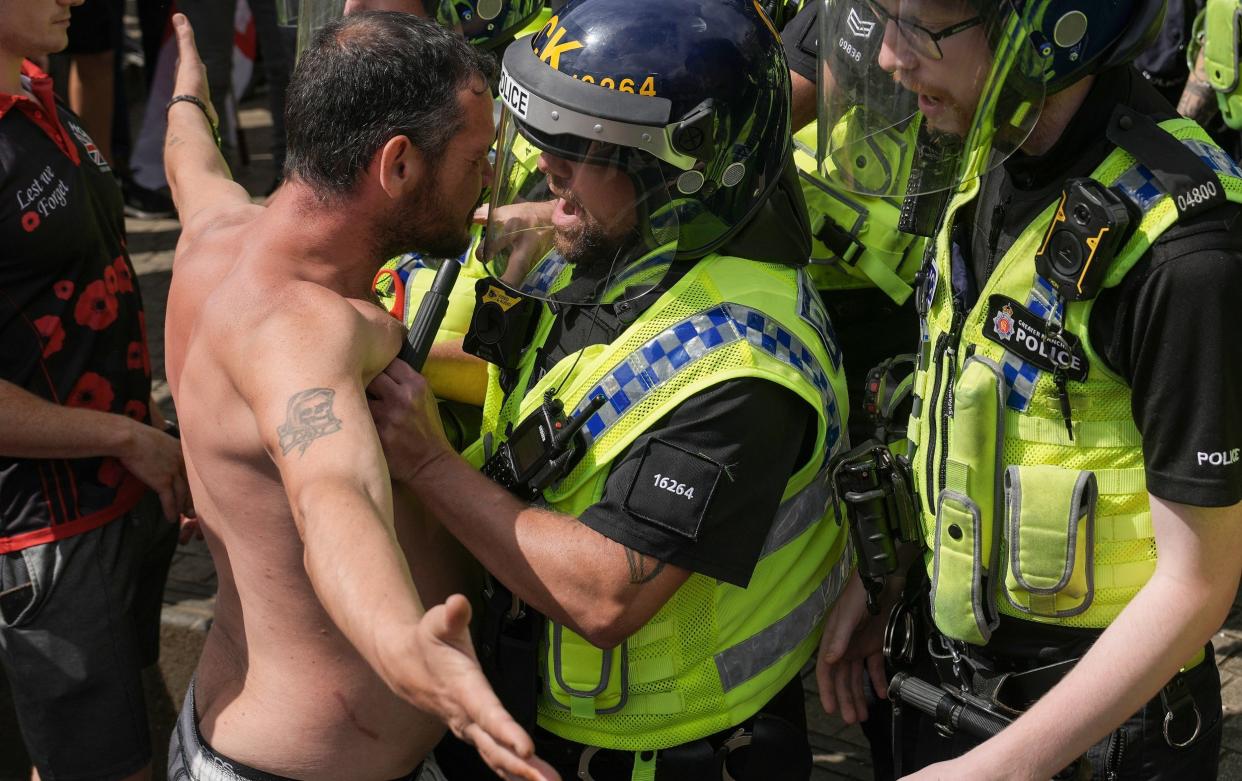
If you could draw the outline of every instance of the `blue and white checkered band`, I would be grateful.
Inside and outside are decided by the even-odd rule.
[[[1006,351],[1002,363],[1003,372],[1009,387],[1007,406],[1019,412],[1025,411],[1028,407],[1041,370],[1011,352]],[[1061,322],[1064,314],[1064,301],[1058,298],[1051,284],[1039,274],[1035,274],[1031,292],[1026,305],[1032,313],[1054,324]]]
[[[430,268],[438,269],[439,263],[432,265],[431,260],[440,260],[438,259],[427,259],[423,253],[417,252],[409,252],[399,256],[397,266],[400,271],[405,271],[407,276],[411,271]],[[466,263],[469,252],[473,249],[473,245],[455,259],[458,263],[463,265]]]
[[[828,422],[826,448],[830,454],[841,439],[841,423],[834,391],[825,372],[809,349],[797,338],[776,321],[757,310],[734,303],[724,303],[689,317],[665,330],[638,348],[613,368],[583,399],[577,409],[583,409],[589,399],[602,394],[608,400],[587,422],[583,430],[588,442],[593,442],[650,393],[696,361],[725,346],[742,340],[797,370],[819,391]]]
[[[842,352],[836,334],[818,291],[815,288],[806,269],[799,269],[798,274],[798,309],[800,317],[818,334],[829,357],[834,369],[839,369],[842,361]]]
[[[569,263],[559,252],[554,251],[549,254],[527,274],[520,287],[521,292],[536,296],[547,296],[556,280]]]
[[[1145,213],[1151,210],[1166,194],[1159,186],[1150,170],[1145,166],[1137,163],[1119,177],[1113,185],[1132,201]],[[1219,174],[1225,174],[1242,179],[1242,168],[1222,150],[1214,145],[1194,139],[1183,139],[1181,142],[1198,156],[1202,161]]]

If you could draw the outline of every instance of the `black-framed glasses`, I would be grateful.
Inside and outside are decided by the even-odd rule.
[[[863,0],[870,11],[884,23],[892,22],[909,45],[919,54],[935,60],[943,59],[943,54],[939,42],[944,39],[981,24],[985,21],[982,16],[977,15],[939,30],[934,31],[893,14],[874,0]]]

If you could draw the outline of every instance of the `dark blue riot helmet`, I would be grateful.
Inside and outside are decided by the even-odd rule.
[[[544,5],[543,0],[425,0],[427,12],[441,24],[452,29],[459,29],[470,44],[481,49],[488,50],[500,47],[511,41],[533,20],[539,15]]]
[[[519,40],[504,53],[500,91],[505,110],[502,116],[492,215],[513,202],[508,173],[509,160],[530,160],[529,146],[543,156],[542,170],[561,161],[595,167],[583,181],[607,171],[624,178],[618,188],[632,188],[632,207],[598,214],[573,189],[567,178],[569,169],[546,171],[553,195],[566,195],[558,215],[566,226],[565,209],[589,213],[591,222],[614,220],[634,234],[620,267],[663,249],[663,257],[682,261],[721,251],[755,259],[799,265],[810,255],[805,209],[792,160],[788,68],[777,32],[754,0],[570,0],[529,41]],[[489,228],[484,254],[497,259],[507,226],[496,220]]]

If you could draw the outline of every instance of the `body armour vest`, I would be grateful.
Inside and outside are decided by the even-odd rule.
[[[1139,431],[1132,418],[1129,386],[1108,368],[1090,342],[1088,326],[1094,299],[1066,303],[1036,271],[1034,261],[1060,205],[1052,202],[1019,236],[986,283],[975,306],[967,312],[953,301],[950,228],[943,227],[918,295],[923,318],[922,350],[915,382],[916,402],[908,433],[916,454],[913,460],[936,626],[949,638],[986,645],[1001,613],[1034,622],[1084,628],[1105,628],[1150,578],[1157,560]],[[1116,148],[1091,175],[1130,201],[1143,216],[1110,265],[1102,286],[1114,287],[1179,215],[1174,201],[1157,186],[1151,170]],[[1159,126],[1212,168],[1230,201],[1242,202],[1242,172],[1193,122],[1176,119]],[[954,213],[978,193],[977,180],[952,199],[944,226],[951,226]],[[1051,372],[1037,365],[1050,363],[1062,369]],[[1061,406],[1065,394],[1071,415]]]
[[[879,288],[898,304],[904,304],[913,291],[912,285],[921,262],[926,240],[898,230],[901,203],[898,199],[849,192],[818,173],[816,154],[818,127],[813,121],[794,136],[794,155],[811,223],[812,247],[809,270],[816,287],[823,291]],[[872,184],[879,190],[892,189],[892,179],[906,175],[913,146],[905,143],[908,135],[891,131],[874,142],[869,166],[880,178]]]
[[[616,649],[598,649],[566,627],[547,620],[541,651],[540,725],[565,739],[623,751],[659,750],[713,734],[751,717],[789,682],[814,651],[824,615],[844,585],[851,566],[846,535],[835,521],[827,465],[832,455],[846,447],[844,386],[840,362],[818,295],[804,271],[715,255],[702,259],[609,343],[591,346],[560,361],[532,383],[536,357],[555,319],[547,305],[519,367],[518,390],[503,398],[494,373],[484,415],[484,437],[465,456],[480,464],[507,427],[524,419],[543,401],[545,388],[557,388],[567,410],[580,410],[590,398],[603,394],[608,401],[584,425],[585,456],[563,480],[544,492],[543,500],[557,511],[576,516],[601,498],[613,462],[640,435],[697,392],[733,378],[760,378],[785,386],[816,410],[816,437],[811,456],[790,478],[750,584],[744,589],[694,573],[648,623]],[[554,291],[568,282],[569,267],[553,253],[530,272],[526,287]]]

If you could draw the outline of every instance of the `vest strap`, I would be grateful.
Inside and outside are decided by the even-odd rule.
[[[1150,511],[1131,514],[1108,516],[1095,516],[1095,530],[1098,538],[1116,541],[1128,541],[1154,538],[1154,533]]]
[[[913,292],[913,288],[901,279],[899,275],[871,253],[864,252],[857,262],[856,267],[862,272],[882,291],[898,304],[903,304]]]
[[[1110,448],[1119,447],[1142,447],[1141,435],[1131,421],[1087,421],[1073,420],[1074,438],[1073,443],[1088,447]],[[1025,441],[1051,445],[1070,445],[1065,429],[1064,419],[1051,419],[1022,414],[1010,408],[1006,412],[1006,431],[1016,431],[1016,438]]]
[[[1097,565],[1095,575],[1095,590],[1106,588],[1124,589],[1141,587],[1149,580],[1156,566],[1156,560],[1148,560],[1108,565]]]
[[[631,648],[641,648],[672,637],[674,633],[674,622],[669,619],[656,622],[649,622],[628,638],[627,645]]]
[[[1125,495],[1146,493],[1145,470],[1141,467],[1124,469],[1102,469],[1094,470],[1100,494],[1109,495]]]

